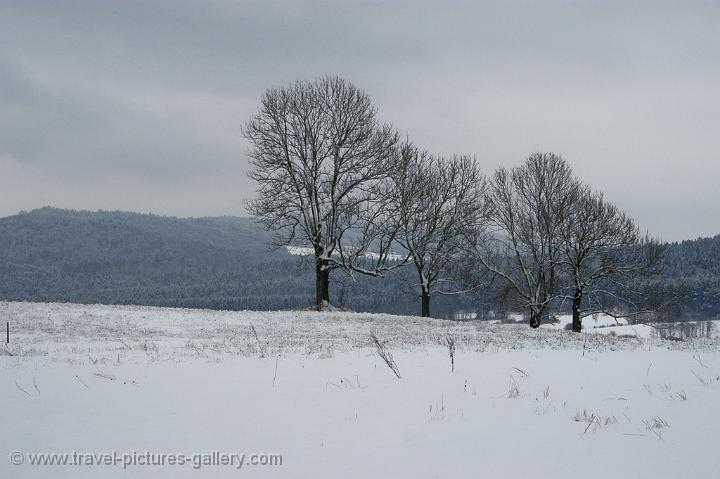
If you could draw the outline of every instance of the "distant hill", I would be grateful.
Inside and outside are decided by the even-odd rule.
[[[271,251],[269,235],[249,218],[227,217],[184,219],[154,215],[104,211],[95,212],[66,210],[47,207],[0,219],[0,300],[10,300],[149,305],[199,308],[272,310],[305,307],[312,303],[314,292],[313,268],[309,261],[289,254],[284,248]],[[397,277],[385,279],[358,277],[355,281],[339,272],[334,272],[331,294],[334,302],[354,310],[416,313],[417,303]],[[466,306],[470,299],[437,301],[437,313]]]
[[[297,259],[282,251],[268,252],[267,235],[248,218],[209,218],[187,219],[118,212],[89,212],[43,208],[0,219],[0,298],[14,300],[63,301],[89,303],[136,304],[221,308],[225,309],[286,307],[301,304],[309,292],[303,284],[286,273],[299,265]],[[270,305],[265,289],[271,279],[275,288],[285,293]]]
[[[41,301],[145,305],[238,310],[243,309],[266,310],[304,308],[312,304],[314,295],[313,266],[308,259],[289,254],[286,249],[269,250],[270,236],[250,218],[233,217],[193,218],[188,219],[113,211],[74,211],[47,207],[0,219],[0,300]],[[662,274],[648,280],[645,288],[657,295],[657,302],[680,290],[680,300],[668,313],[668,319],[720,318],[720,236],[668,244]],[[339,271],[333,273],[331,296],[333,303],[358,311],[418,314],[420,305],[408,285],[414,283],[413,268],[406,268],[384,279],[357,276],[353,279]],[[450,296],[433,298],[433,315],[451,318],[456,311],[498,309],[496,292],[485,290],[478,292],[483,297]]]
[[[705,319],[710,318],[720,318],[720,234],[712,238],[702,238],[667,244],[662,279],[665,288],[681,291],[681,300],[675,309],[675,314],[688,319],[693,318]]]

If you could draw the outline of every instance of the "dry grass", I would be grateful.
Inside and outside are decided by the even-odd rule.
[[[395,375],[399,379],[401,379],[401,375],[398,367],[393,358],[392,354],[386,346],[385,343],[380,340],[373,331],[370,335],[371,343],[375,346],[377,354],[380,356],[388,367]]]

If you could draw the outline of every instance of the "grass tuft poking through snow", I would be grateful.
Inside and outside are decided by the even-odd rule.
[[[401,375],[398,367],[390,351],[386,346],[384,342],[379,339],[374,332],[370,334],[371,343],[375,346],[377,354],[382,358],[384,362],[387,366],[395,375],[397,379],[401,379]]]

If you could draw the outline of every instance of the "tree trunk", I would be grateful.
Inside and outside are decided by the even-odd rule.
[[[422,290],[422,317],[430,317],[430,295],[429,291],[424,288]]]
[[[537,311],[531,310],[530,315],[530,327],[533,328],[539,328],[541,321],[541,312]]]
[[[572,310],[572,332],[581,332],[582,328],[581,308],[582,296],[582,292],[580,289],[576,289],[575,294],[573,299]]]
[[[318,311],[322,310],[323,302],[329,303],[329,278],[330,270],[326,269],[323,269],[324,264],[320,259],[316,259],[316,293],[315,306]]]

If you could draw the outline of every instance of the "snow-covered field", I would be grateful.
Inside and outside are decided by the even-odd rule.
[[[711,338],[720,337],[720,320],[684,321],[685,322],[645,324],[632,323],[625,318],[617,318],[604,314],[594,314],[583,319],[582,323],[584,332],[624,336],[631,336],[644,339],[660,337],[666,338],[685,339],[689,337],[707,337]],[[572,315],[568,314],[557,315],[554,322],[543,323],[540,327],[547,330],[569,330],[572,323]],[[496,323],[506,322],[527,323],[527,317],[519,313],[511,313],[504,321],[493,319],[489,321]],[[472,316],[466,319],[474,319],[474,315],[464,314],[456,314],[456,316]]]
[[[17,303],[0,303],[0,315],[11,322],[11,344],[0,346],[1,477],[153,477],[390,477],[551,477],[712,478],[720,476],[720,458],[715,452],[720,426],[720,338],[666,341],[653,337],[570,333],[557,326],[534,331],[521,325],[429,320],[420,318],[333,312],[218,312],[153,308]],[[118,460],[116,465],[30,465],[34,453],[70,453],[81,453],[81,463]],[[397,379],[370,343],[371,332],[387,344],[402,377]],[[244,465],[210,465],[202,462],[221,462],[224,454],[242,454]],[[170,458],[161,454],[185,454],[186,465],[168,465]],[[452,372],[447,337],[456,342],[455,368]],[[268,460],[281,455],[282,465],[250,465]],[[166,465],[142,465],[146,458]]]
[[[646,324],[633,324],[624,318],[616,318],[602,314],[585,317],[582,322],[583,328],[587,333],[595,333],[637,337],[645,339],[662,336],[663,330],[668,337],[682,338],[688,333],[693,336],[699,336],[716,337],[720,336],[720,321],[716,320],[702,321],[692,321],[681,323],[661,323],[652,325]],[[542,324],[540,328],[562,330],[570,327],[572,321],[572,315],[559,315],[555,323]]]

